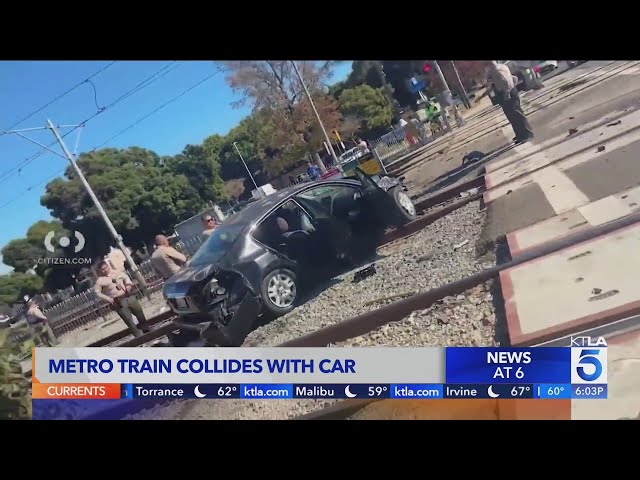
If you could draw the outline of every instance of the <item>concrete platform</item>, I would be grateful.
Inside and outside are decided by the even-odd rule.
[[[506,238],[512,257],[518,256],[531,248],[539,246],[548,242],[560,239],[624,217],[640,210],[640,187],[635,187],[609,196],[570,211],[508,234]]]
[[[623,148],[629,144],[640,140],[640,129],[636,129],[640,122],[640,111],[636,111],[621,118],[621,123],[609,127],[605,125],[585,133],[583,135],[577,134],[558,144],[540,148],[533,144],[530,148],[532,152],[524,157],[519,153],[496,164],[487,167],[488,173],[485,177],[486,192],[484,198],[485,203],[489,203],[534,181],[543,184],[555,185],[556,177],[545,179],[550,167],[554,167],[561,172],[597,158],[609,155],[612,150]],[[599,153],[596,148],[603,145],[607,148]],[[554,143],[554,138],[544,143]]]
[[[604,324],[640,313],[640,289],[638,285],[638,273],[640,269],[640,224],[636,224],[598,238],[531,261],[501,272],[500,279],[510,340],[513,345],[530,345]]]

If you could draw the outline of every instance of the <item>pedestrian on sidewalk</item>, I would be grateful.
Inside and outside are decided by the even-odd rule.
[[[132,281],[126,273],[113,270],[105,259],[98,264],[98,278],[94,287],[97,297],[109,303],[122,319],[134,336],[138,337],[142,335],[142,331],[146,333],[150,331],[143,309],[133,292],[134,286]],[[137,326],[133,319],[134,315],[138,321]]]
[[[513,128],[515,135],[513,141],[517,144],[524,143],[534,138],[534,134],[522,109],[518,92],[515,86],[514,78],[510,71],[509,67],[496,61],[490,61],[487,71],[489,81],[486,92],[476,100],[476,104],[493,89],[497,97],[497,101],[502,107],[504,113]]]
[[[47,318],[37,305],[34,298],[27,300],[25,316],[28,324],[33,328],[37,342],[41,342],[50,347],[58,345],[59,341],[52,329]]]
[[[151,264],[155,271],[159,275],[165,280],[169,279],[174,274],[187,262],[186,256],[179,252],[174,248],[170,246],[168,238],[164,235],[157,235],[155,238],[155,243],[156,247],[154,252],[151,257]]]

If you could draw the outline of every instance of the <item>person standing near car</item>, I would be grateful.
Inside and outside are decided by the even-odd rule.
[[[155,243],[156,247],[154,252],[151,257],[151,264],[155,271],[165,280],[169,278],[179,270],[187,261],[187,257],[170,246],[168,238],[164,235],[157,235],[155,238]]]
[[[150,330],[142,307],[133,293],[134,287],[133,283],[126,273],[113,270],[105,259],[98,264],[98,278],[94,286],[97,297],[107,302],[115,310],[125,323],[134,336],[141,336],[143,332],[149,332]],[[133,316],[137,318],[138,324],[134,323]]]
[[[204,237],[209,237],[217,227],[218,225],[215,219],[209,214],[204,214],[201,218],[204,227],[203,234]]]
[[[502,107],[503,111],[514,131],[515,135],[513,141],[518,144],[526,142],[534,138],[532,129],[522,109],[519,95],[515,86],[514,78],[510,71],[509,67],[496,61],[491,61],[488,66],[487,71],[489,82],[487,89],[483,95],[476,99],[476,103],[490,92],[492,88],[498,98],[497,101]]]
[[[37,339],[42,341],[47,346],[51,347],[60,344],[52,329],[47,318],[38,306],[33,298],[27,300],[25,316],[27,323],[34,329]]]

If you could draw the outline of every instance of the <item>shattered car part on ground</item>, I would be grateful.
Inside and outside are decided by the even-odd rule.
[[[376,272],[375,263],[361,270],[357,271],[354,275],[353,283],[358,283],[366,278],[375,274]]]

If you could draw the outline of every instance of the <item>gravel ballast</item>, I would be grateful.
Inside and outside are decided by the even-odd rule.
[[[496,264],[492,258],[476,259],[475,244],[483,225],[485,214],[479,210],[479,202],[473,202],[436,221],[416,234],[379,249],[380,258],[375,261],[377,273],[357,283],[352,282],[354,274],[360,267],[338,277],[336,282],[312,300],[248,335],[244,347],[270,347],[360,314],[376,309],[416,293],[431,289],[470,275]],[[495,315],[488,282],[455,297],[448,297],[427,309],[415,312],[399,322],[393,322],[363,336],[340,343],[334,346],[412,346],[495,345],[494,336]],[[289,419],[324,408],[336,401],[318,400],[293,401],[289,400],[200,400],[179,402],[147,410],[130,418],[139,419]]]
[[[356,269],[336,278],[337,283],[325,290],[313,300],[249,334],[244,346],[276,346],[284,342],[349,318],[381,307],[420,292],[429,290],[470,275],[495,264],[491,259],[477,260],[475,254],[475,242],[481,232],[485,214],[479,211],[479,202],[473,202],[440,219],[414,235],[379,249],[380,259],[375,261],[377,273],[357,283],[352,282]]]

